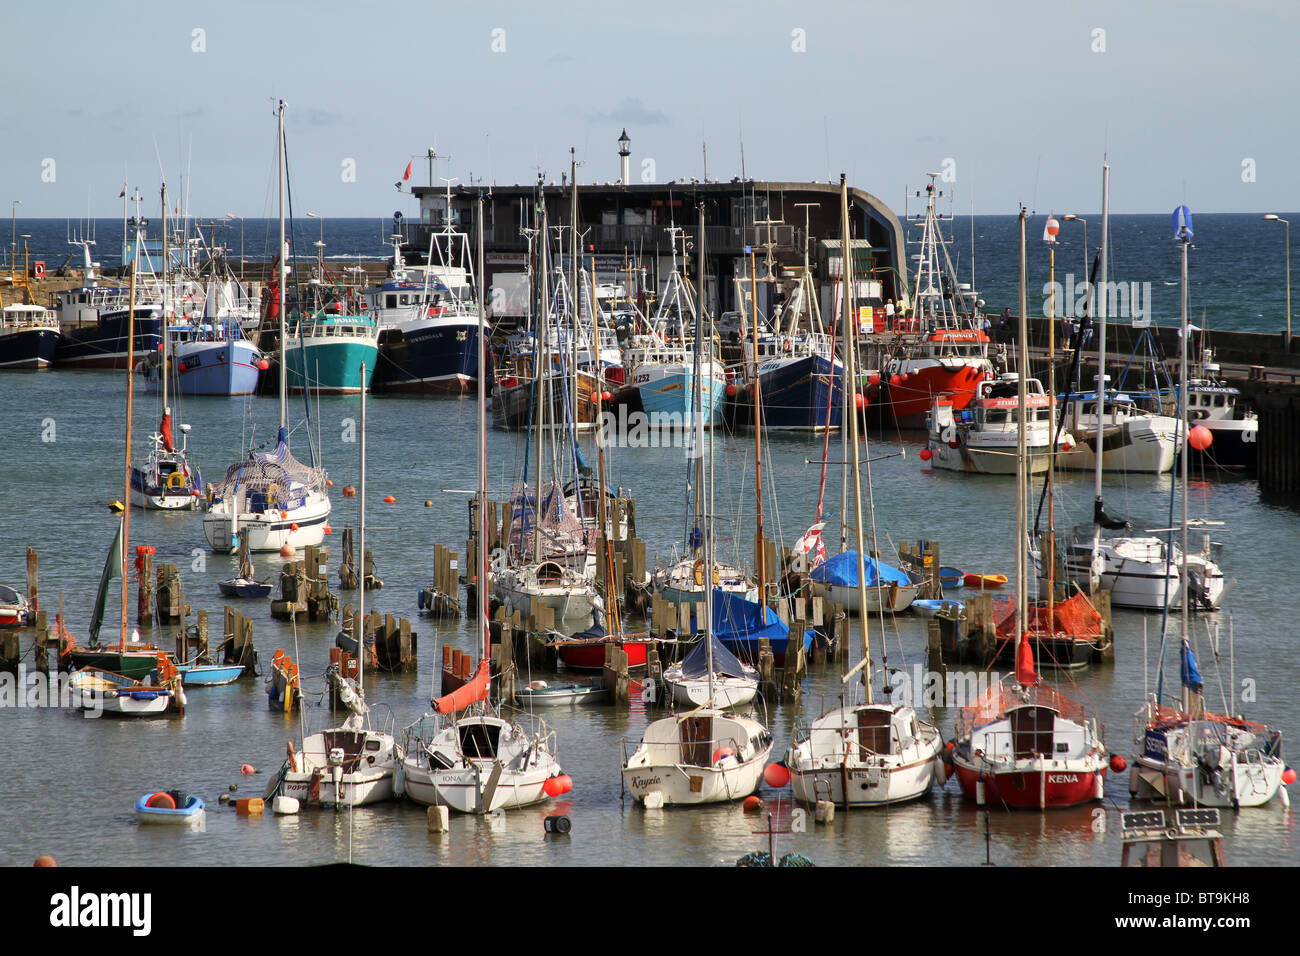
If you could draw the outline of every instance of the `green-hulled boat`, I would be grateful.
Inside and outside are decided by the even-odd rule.
[[[367,315],[346,314],[322,310],[312,315],[294,320],[285,343],[285,364],[290,389],[299,393],[309,386],[313,391],[334,394],[353,394],[368,390],[378,356],[378,325]]]

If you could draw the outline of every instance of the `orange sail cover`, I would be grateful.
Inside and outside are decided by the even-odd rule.
[[[462,710],[474,703],[487,698],[490,688],[490,662],[486,659],[481,659],[474,677],[470,681],[451,693],[438,698],[432,702],[439,714],[447,715]]]

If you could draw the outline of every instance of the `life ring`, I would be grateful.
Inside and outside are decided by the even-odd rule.
[[[793,347],[791,338],[787,336],[782,339],[782,349],[784,353],[791,354]]]
[[[172,472],[167,479],[166,486],[167,490],[180,490],[186,488],[186,475],[182,472]]]

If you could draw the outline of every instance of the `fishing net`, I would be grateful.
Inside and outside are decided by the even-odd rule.
[[[544,485],[540,508],[533,487],[517,483],[512,490],[509,543],[513,553],[522,554],[530,552],[534,545],[534,533],[540,525],[545,550],[553,551],[568,551],[589,546],[589,534],[581,522],[569,507],[559,483],[554,481]]]
[[[1023,632],[1030,637],[1063,636],[1081,640],[1096,640],[1102,637],[1102,617],[1084,594],[1077,592],[1066,600],[1049,605],[1040,601],[1029,605]],[[993,616],[998,636],[1002,638],[1015,638],[1015,613],[1014,598],[1001,598],[994,602]]]
[[[271,452],[251,452],[246,460],[231,465],[223,479],[211,486],[214,499],[219,499],[243,489],[249,497],[252,509],[256,511],[278,508],[285,509],[302,507],[308,491],[324,492],[327,476],[323,470],[303,464],[290,453],[283,428],[276,446]]]

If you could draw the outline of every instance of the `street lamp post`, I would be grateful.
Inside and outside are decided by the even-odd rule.
[[[1290,348],[1291,326],[1291,293],[1290,270],[1291,250],[1289,236],[1289,221],[1275,214],[1267,214],[1261,218],[1267,221],[1275,221],[1283,223],[1285,227],[1284,241],[1285,245],[1285,275],[1286,297],[1286,341],[1285,346],[1288,352]]]
[[[13,200],[11,206],[11,236],[10,259],[11,271],[16,253],[16,207],[23,202],[20,200]]]
[[[1088,247],[1086,235],[1086,226],[1087,220],[1074,214],[1067,214],[1062,217],[1062,221],[1077,221],[1083,223],[1083,237],[1084,267],[1083,280],[1088,282]]]

